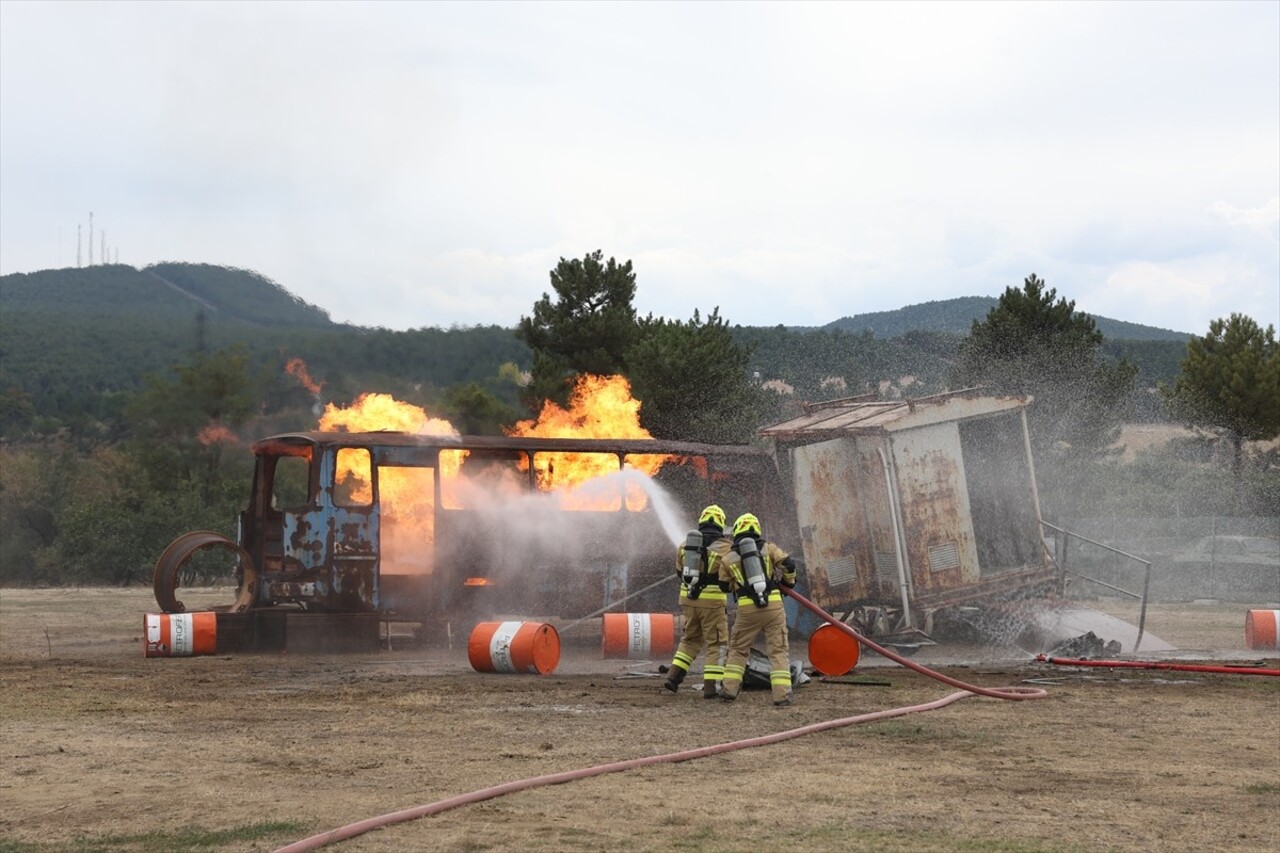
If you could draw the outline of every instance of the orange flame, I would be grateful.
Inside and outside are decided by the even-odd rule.
[[[633,399],[628,380],[622,376],[601,376],[582,374],[575,383],[567,410],[551,401],[545,402],[537,420],[520,421],[507,432],[513,436],[568,438],[607,438],[652,439],[651,434],[639,424],[640,401]],[[614,509],[617,502],[607,496],[570,495],[568,491],[593,479],[619,472],[618,459],[614,454],[542,453],[535,460],[535,479],[541,491],[565,490],[561,505],[567,509]],[[627,465],[652,477],[667,459],[659,454],[629,455]],[[627,505],[634,509],[642,509],[648,500],[637,486],[627,484]]]
[[[233,443],[237,440],[234,434],[225,426],[216,422],[211,422],[200,430],[197,435],[198,442],[207,447],[216,443]]]
[[[466,478],[460,475],[468,450],[441,449],[436,468],[379,467],[379,493],[382,519],[381,536],[382,572],[389,574],[432,572],[432,548],[422,549],[434,543],[435,480],[438,476],[442,505],[448,509],[474,505],[476,490],[517,495],[522,489],[516,479],[482,466]],[[547,401],[537,420],[520,421],[507,434],[514,436],[578,438],[652,438],[639,424],[640,402],[632,399],[628,381],[622,376],[603,377],[584,375],[576,383],[568,410]],[[558,494],[562,510],[619,510],[622,491],[616,487],[590,490],[577,488],[597,478],[621,472],[616,453],[540,453],[534,459],[537,489]],[[361,394],[348,408],[328,403],[318,425],[319,430],[355,432],[393,431],[427,435],[460,435],[449,421],[429,416],[423,409],[378,392]],[[372,502],[372,462],[366,450],[345,447],[337,457],[337,478],[346,502],[356,505]],[[659,454],[627,454],[625,467],[652,476],[670,458]],[[628,480],[625,493],[627,507],[635,512],[647,506],[647,497],[639,485]],[[527,459],[518,468],[528,472]]]
[[[411,554],[423,559],[422,545],[434,543],[434,473],[429,469],[391,466],[379,468],[380,501],[383,520],[382,537],[383,571],[389,574],[431,570],[430,564],[413,566]],[[367,393],[359,396],[347,409],[328,403],[319,423],[319,430],[353,432],[394,431],[428,435],[460,435],[447,420],[431,417],[421,408],[381,393]],[[343,486],[348,500],[358,504],[372,501],[372,477],[370,456],[364,451],[345,449],[338,454],[336,480]],[[465,454],[441,454],[439,474],[445,484],[454,478]]]
[[[363,432],[368,431],[396,431],[427,435],[460,435],[448,420],[430,417],[422,408],[394,399],[391,395],[378,393],[366,393],[360,395],[348,408],[344,409],[332,403],[327,404],[319,424],[319,429],[325,431]]]
[[[430,417],[421,407],[395,400],[390,394],[366,393],[359,396],[349,408],[344,409],[332,403],[327,404],[319,423],[319,430],[355,432],[376,431],[393,431],[427,435],[460,435],[448,420]],[[421,496],[418,489],[405,481],[416,478],[391,467],[379,483],[385,511],[394,512],[427,500],[429,507],[434,495]],[[372,500],[368,455],[346,454],[339,458],[338,482],[343,482],[352,476],[362,483],[351,492],[354,499],[366,501]],[[456,457],[455,465],[461,465],[461,458]],[[456,469],[443,473],[456,474]]]
[[[285,366],[285,372],[297,378],[302,385],[310,392],[314,395],[319,395],[323,385],[310,377],[306,364],[301,358],[295,357],[289,359]]]

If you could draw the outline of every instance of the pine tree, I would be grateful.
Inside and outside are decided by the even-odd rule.
[[[1028,410],[1028,427],[1038,466],[1042,462],[1050,480],[1068,480],[1080,474],[1081,464],[1105,455],[1118,438],[1126,413],[1126,403],[1138,369],[1125,361],[1107,362],[1099,357],[1104,338],[1089,315],[1075,311],[1075,303],[1060,297],[1034,274],[1025,279],[1021,290],[1010,286],[984,320],[973,322],[969,337],[962,342],[951,378],[952,388],[981,386],[996,394],[1029,395],[1034,399]]]
[[[549,275],[557,299],[544,292],[533,308],[532,316],[521,316],[515,335],[534,352],[531,382],[524,395],[526,404],[535,412],[547,398],[562,404],[566,401],[572,375],[580,373],[610,375],[622,373],[626,349],[638,338],[636,313],[632,304],[636,288],[635,277],[630,260],[620,265],[611,257],[605,263],[600,249],[579,260],[562,259]]]
[[[1245,440],[1268,440],[1280,434],[1280,348],[1277,344],[1274,327],[1268,326],[1264,331],[1252,318],[1234,312],[1228,319],[1212,320],[1207,335],[1192,338],[1188,343],[1186,356],[1172,387],[1162,386],[1163,395],[1173,415],[1193,426],[1201,426],[1222,430],[1231,443],[1234,472],[1239,475],[1243,458],[1243,448]]]

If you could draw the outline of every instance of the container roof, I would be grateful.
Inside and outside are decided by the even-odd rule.
[[[1031,397],[985,395],[971,389],[932,396],[906,400],[876,401],[863,397],[847,398],[805,405],[805,414],[759,430],[759,435],[777,440],[818,440],[848,435],[878,435],[940,423],[989,416],[1023,408],[1031,402]]]

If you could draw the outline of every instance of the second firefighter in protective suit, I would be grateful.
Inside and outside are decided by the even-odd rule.
[[[730,550],[730,541],[724,530],[726,518],[724,511],[718,505],[709,505],[701,512],[697,531],[691,531],[683,544],[677,549],[676,570],[681,577],[680,605],[684,622],[684,631],[663,686],[674,693],[705,646],[706,656],[703,668],[703,692],[705,698],[714,699],[724,671],[723,663],[728,641],[728,630],[726,610],[728,584],[719,579],[719,562]]]
[[[791,705],[792,689],[786,619],[780,587],[793,587],[796,580],[796,568],[790,556],[775,544],[764,540],[760,523],[754,514],[741,515],[734,523],[732,551],[720,562],[720,576],[728,582],[738,604],[736,619],[730,636],[729,649],[720,696],[728,702],[736,699],[745,671],[750,650],[757,636],[763,632],[770,664],[770,680],[773,702],[777,706]]]

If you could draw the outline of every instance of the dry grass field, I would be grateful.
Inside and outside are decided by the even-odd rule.
[[[1130,462],[1141,452],[1162,448],[1174,439],[1195,437],[1196,432],[1189,428],[1173,424],[1154,424],[1130,423],[1122,426],[1117,445],[1125,448],[1120,458],[1122,462]],[[1254,441],[1246,442],[1246,447],[1252,451],[1265,452],[1280,447],[1280,438],[1267,441]]]
[[[558,669],[547,676],[477,673],[461,648],[426,648],[403,642],[379,653],[342,655],[256,654],[143,659],[142,614],[156,609],[148,589],[0,590],[0,851],[271,850],[346,824],[530,777],[722,743],[947,697],[955,689],[869,654],[850,677],[802,685],[791,708],[773,708],[765,692],[747,692],[733,705],[706,701],[692,688],[673,696],[660,690],[656,662],[601,660],[598,644],[565,644]],[[351,851],[761,851],[1276,851],[1280,841],[1280,678],[1158,670],[1055,667],[1011,649],[923,650],[915,660],[972,684],[1041,686],[1046,698],[1016,702],[971,696],[941,709],[815,733],[778,743],[527,790],[377,830],[329,847]],[[1184,651],[1173,658],[1280,664],[1275,654],[1243,649],[1244,604],[1155,605],[1148,615],[1147,630]],[[225,592],[185,593],[189,607],[224,602]],[[1136,618],[1131,605],[1092,603],[1120,617]]]

